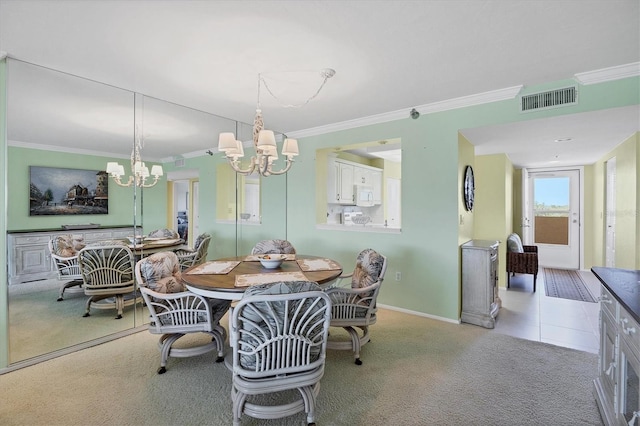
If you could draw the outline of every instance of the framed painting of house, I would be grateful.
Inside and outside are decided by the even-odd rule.
[[[32,166],[29,167],[30,195],[29,216],[51,215],[73,215],[108,214],[108,176],[105,171]]]

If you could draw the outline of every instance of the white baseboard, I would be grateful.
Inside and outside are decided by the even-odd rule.
[[[389,305],[379,304],[376,306],[386,309],[404,313],[432,319],[455,324],[459,324],[462,322],[459,320],[454,320],[449,318],[437,316],[416,311],[409,310]]]

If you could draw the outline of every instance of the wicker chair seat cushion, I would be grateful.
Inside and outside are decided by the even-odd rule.
[[[72,257],[76,255],[78,251],[85,247],[84,238],[75,236],[68,234],[70,235],[61,235],[57,237],[53,240],[53,246],[54,252],[57,256],[66,257]]]
[[[521,240],[518,234],[513,233],[512,232],[507,239],[507,248],[508,252],[522,253],[524,252],[524,248]]]
[[[140,272],[144,280],[144,285],[153,290],[159,293],[178,293],[186,290],[181,278],[181,269],[177,258],[175,254],[171,252],[159,252],[147,257],[140,267]]]
[[[285,311],[286,303],[281,301],[268,304],[265,302],[258,302],[252,305],[253,313],[248,309],[244,309],[244,317],[249,320],[243,323],[243,328],[250,331],[248,332],[257,336],[263,335],[259,328],[264,329],[264,333],[269,335],[268,327],[281,328],[284,322],[284,317],[288,315]],[[248,288],[242,298],[257,295],[274,295],[296,293],[312,291],[323,291],[317,283],[308,281],[291,281],[258,285]],[[255,355],[243,354],[240,357],[240,363],[244,369],[254,370],[256,361]],[[308,306],[302,306],[301,308],[294,304],[289,304],[289,310],[288,314],[292,314],[297,310],[307,311]],[[318,347],[318,351],[311,351],[311,361],[317,360],[320,354]],[[251,344],[248,346],[254,346],[259,343],[255,339],[248,338],[245,340]],[[241,343],[240,349],[246,349],[246,346]],[[316,333],[321,333],[323,329],[318,329]],[[276,315],[271,314],[271,309],[275,311]],[[264,318],[266,318],[269,324],[265,323]],[[318,308],[311,312],[317,312]],[[307,301],[308,305],[312,302]]]
[[[381,274],[384,262],[384,257],[372,249],[364,249],[358,256],[356,260],[356,265],[352,277],[351,288],[360,288],[367,287],[375,283]]]

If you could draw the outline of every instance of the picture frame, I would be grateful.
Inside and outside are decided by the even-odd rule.
[[[29,216],[62,215],[83,215],[108,214],[108,174],[103,170],[76,169],[39,166],[29,166],[29,182],[30,186],[29,209]]]

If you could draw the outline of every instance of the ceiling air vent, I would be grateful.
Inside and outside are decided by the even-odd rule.
[[[577,103],[577,90],[575,86],[559,89],[527,95],[521,96],[521,111],[524,112],[575,104]]]
[[[178,159],[174,161],[174,166],[177,167],[184,167],[185,164],[185,160],[183,159]]]

